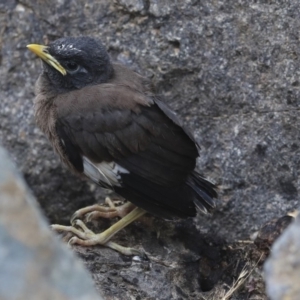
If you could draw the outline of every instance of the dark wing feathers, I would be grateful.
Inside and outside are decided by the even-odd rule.
[[[196,146],[200,149],[200,146],[191,133],[182,123],[178,118],[174,112],[163,102],[159,100],[155,100],[156,103],[163,113],[177,125],[179,126],[181,130],[183,130],[186,135],[188,136],[191,141],[193,141]]]
[[[132,115],[128,117],[131,118],[132,122],[125,128],[120,129],[114,132],[114,134],[122,144],[126,146],[128,150],[132,153],[137,153],[145,150],[149,144],[151,140],[152,136],[143,129],[135,120],[136,115],[132,113]]]
[[[128,198],[131,202],[136,203],[142,208],[156,215],[171,219],[175,216],[181,217],[194,216],[196,213],[196,209],[194,203],[189,199],[193,199],[193,190],[184,184],[173,186],[172,189],[168,187],[153,184],[152,182],[134,174],[128,175],[126,174],[123,176],[124,188],[116,188],[116,192]]]
[[[195,164],[194,160],[189,157],[184,156],[179,154],[172,150],[165,148],[160,145],[158,145],[155,143],[151,143],[143,154],[143,158],[144,157],[148,160],[154,163],[159,163],[167,167],[171,166],[172,164],[171,170],[185,170],[185,172],[194,168]],[[164,156],[164,160],[160,159]]]
[[[84,155],[95,163],[115,161],[119,165],[128,170],[128,174],[122,174],[122,188],[116,187],[117,192],[139,206],[155,214],[166,217],[177,216],[195,216],[196,210],[193,201],[199,202],[198,206],[204,210],[213,205],[211,197],[215,197],[214,187],[204,179],[193,174],[198,154],[196,143],[191,134],[185,129],[172,111],[164,104],[155,98],[155,100],[123,86],[104,85],[89,87],[89,89],[96,89],[95,93],[90,92],[83,95],[84,89],[73,91],[73,95],[67,95],[56,100],[61,109],[57,113],[57,133],[67,144],[66,151],[77,151],[73,158],[71,154],[67,156],[76,169],[82,172],[82,167],[77,160],[78,155]],[[80,97],[86,101],[89,105],[73,105],[73,101],[77,102]]]
[[[93,162],[110,161],[114,160],[123,167],[157,184],[171,186],[183,181],[186,177],[195,167],[195,161],[198,154],[195,144],[180,126],[174,122],[175,116],[170,119],[152,99],[145,98],[143,106],[139,94],[139,101],[134,101],[137,93],[128,89],[122,92],[123,108],[115,107],[117,103],[113,101],[94,99],[89,99],[87,95],[83,98],[90,104],[79,108],[69,103],[74,98],[68,97],[61,99],[60,107],[68,106],[67,110],[61,109],[57,112],[58,122],[61,129],[80,150],[80,154],[86,156]],[[105,96],[114,99],[119,99],[118,89],[111,89],[110,95],[105,87]],[[82,96],[80,89],[78,97]],[[97,86],[98,91],[102,86]]]
[[[174,121],[177,117],[171,110],[164,106],[164,110],[169,112],[168,117],[161,109],[162,106],[160,100],[155,100],[155,109],[151,109],[145,108],[142,109],[142,117],[137,118],[136,121],[147,130],[153,134],[157,138],[152,142],[170,151],[175,152],[181,155],[194,158],[198,156],[198,151],[195,145],[196,143],[193,137],[189,133],[181,124],[178,119],[176,123]],[[160,105],[156,104],[160,102]],[[170,115],[172,119],[169,118]]]

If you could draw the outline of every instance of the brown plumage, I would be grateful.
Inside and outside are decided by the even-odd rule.
[[[80,38],[62,38],[45,47],[30,44],[29,48],[44,60],[44,70],[37,82],[35,104],[37,124],[47,136],[64,163],[77,174],[88,177],[104,187],[115,191],[139,207],[156,215],[167,218],[196,216],[196,207],[205,212],[214,206],[213,198],[217,196],[213,185],[195,171],[196,159],[198,155],[197,143],[191,134],[182,124],[175,114],[160,100],[156,97],[148,80],[124,66],[111,63],[106,51],[100,42],[88,37]]]

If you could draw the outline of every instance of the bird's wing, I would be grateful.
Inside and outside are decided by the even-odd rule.
[[[109,171],[116,173],[132,173],[158,185],[165,186],[173,186],[184,182],[188,174],[195,168],[195,161],[198,154],[197,148],[193,139],[182,127],[176,116],[166,105],[159,101],[155,101],[143,94],[121,85],[107,84],[93,86],[61,95],[56,99],[55,104],[60,108],[57,112],[57,133],[62,142],[66,156],[78,171],[82,171],[81,164],[90,178],[95,177],[92,166],[97,165],[103,176],[98,178],[102,183],[116,185],[119,178],[112,180]]]

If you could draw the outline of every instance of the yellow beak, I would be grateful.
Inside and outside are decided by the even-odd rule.
[[[58,71],[63,75],[65,76],[67,73],[67,72],[63,66],[51,55],[50,55],[48,51],[48,47],[46,46],[35,44],[29,44],[31,45],[27,45],[27,48],[34,53],[43,60]]]

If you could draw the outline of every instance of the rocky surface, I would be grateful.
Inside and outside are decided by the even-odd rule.
[[[11,162],[6,152],[0,146],[0,242],[1,246],[0,253],[0,299],[5,300],[25,299],[40,300],[54,299],[61,300],[99,300],[103,299],[95,290],[92,279],[82,265],[71,251],[65,246],[63,246],[50,230],[49,226],[42,216],[36,201]]]
[[[151,78],[156,85],[158,93],[170,104],[194,132],[202,147],[198,169],[216,182],[221,190],[218,207],[212,216],[200,216],[195,219],[172,224],[154,219],[148,227],[142,223],[133,224],[118,238],[120,243],[141,247],[149,245],[153,258],[146,272],[143,265],[98,247],[91,249],[76,248],[86,262],[100,288],[105,290],[106,297],[128,299],[133,295],[138,299],[199,299],[201,292],[224,282],[230,285],[238,276],[239,268],[227,276],[215,275],[214,270],[219,268],[210,261],[218,261],[215,257],[209,259],[209,253],[218,253],[219,265],[237,264],[241,255],[229,251],[230,258],[223,253],[223,248],[239,239],[246,239],[270,219],[281,217],[297,206],[299,198],[299,126],[298,116],[299,94],[299,49],[300,5],[298,1],[199,1],[195,0],[177,1],[136,0],[124,1],[54,1],[6,0],[0,2],[0,44],[1,50],[0,89],[0,141],[10,152],[51,222],[67,223],[73,212],[80,207],[103,199],[101,192],[90,183],[80,181],[63,168],[46,140],[34,124],[32,106],[34,83],[41,69],[39,60],[26,50],[27,43],[39,43],[70,35],[90,35],[101,38],[113,59],[123,63]],[[168,263],[164,268],[164,261],[179,262],[178,269],[172,269]],[[254,297],[252,288],[244,291],[245,297]],[[155,274],[155,256],[161,269]],[[190,279],[185,274],[190,267],[194,278]],[[178,228],[184,228],[184,234],[178,234]],[[206,250],[205,245],[214,248]]]
[[[299,284],[300,270],[300,242],[299,238],[300,222],[300,218],[298,217],[295,222],[291,225],[273,245],[271,255],[265,265],[265,273],[267,292],[271,300],[277,300],[286,299],[295,300],[300,299],[300,288]]]

